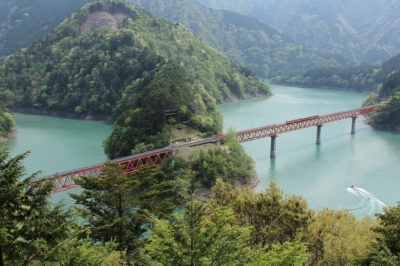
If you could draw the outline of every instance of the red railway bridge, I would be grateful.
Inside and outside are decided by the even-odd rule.
[[[321,144],[321,127],[325,124],[351,118],[352,119],[351,130],[351,134],[355,134],[356,117],[371,114],[379,109],[379,105],[365,107],[321,116],[318,115],[286,121],[285,123],[269,125],[236,132],[237,139],[241,143],[269,137],[271,138],[270,158],[276,158],[276,139],[277,135],[316,126],[317,128],[316,144]],[[154,166],[161,164],[168,156],[176,154],[181,147],[190,147],[213,143],[217,145],[221,144],[226,136],[226,133],[209,138],[192,141],[176,145],[143,153],[120,158],[113,160],[117,165],[122,166],[126,174],[134,172],[141,166],[146,164]],[[56,176],[54,180],[55,184],[55,188],[51,193],[56,193],[72,189],[79,186],[73,180],[82,176],[90,176],[101,177],[101,169],[104,164],[99,164],[86,167],[49,176],[44,177],[34,181],[31,183],[39,183],[44,182]]]

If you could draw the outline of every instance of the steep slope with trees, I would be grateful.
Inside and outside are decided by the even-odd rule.
[[[293,40],[314,51],[335,53],[341,56],[356,58],[357,62],[365,64],[379,64],[400,52],[399,30],[400,31],[398,15],[400,11],[400,3],[395,1],[353,0],[355,1],[337,0],[330,1],[326,0],[285,0],[281,1],[269,0],[251,0],[247,1],[237,0],[196,0],[212,8],[229,10],[252,16],[292,38]]]
[[[81,6],[92,1],[90,0],[72,0],[68,1],[52,0],[31,1],[29,0],[0,0],[0,62],[8,55],[12,54],[20,49],[28,46],[35,40],[42,37],[72,13],[78,11]]]
[[[287,75],[291,76],[300,74],[305,69],[323,65],[336,66],[342,65],[348,62],[334,54],[325,53],[324,55],[312,53],[285,35],[284,35],[255,19],[235,12],[214,10],[206,7],[198,3],[194,0],[181,1],[177,0],[129,0],[129,1],[142,7],[154,14],[183,24],[190,29],[196,36],[204,41],[211,46],[225,53],[236,64],[243,65],[252,70],[258,75],[262,77],[273,77],[277,75]]]
[[[381,67],[373,66],[360,66],[356,67],[354,66],[345,68],[339,67],[327,67],[310,69],[300,76],[291,77],[285,76],[279,76],[272,79],[272,82],[276,83],[307,87],[312,87],[340,89],[359,91],[377,92],[380,85],[389,74],[396,70],[400,69],[400,54],[399,54],[384,62]],[[380,98],[386,98],[387,96],[386,91],[382,91]]]
[[[322,65],[336,66],[348,63],[336,55],[327,53],[318,55],[306,49],[286,36],[260,22],[256,19],[235,12],[213,10],[198,3],[194,0],[182,1],[153,0],[149,1],[139,0],[129,0],[128,2],[138,5],[156,15],[185,25],[198,37],[213,47],[225,53],[234,63],[245,66],[261,77],[272,77],[278,75],[295,75],[302,74],[298,71]],[[10,54],[30,45],[35,40],[42,37],[73,12],[77,11],[82,5],[92,1],[88,0],[72,0],[68,2],[52,1],[38,1],[16,0],[8,1],[0,0],[0,61]]]
[[[158,18],[135,6],[124,2],[103,0],[88,4],[48,34],[43,40],[39,40],[29,47],[7,58],[0,67],[0,99],[10,108],[49,113],[63,113],[78,117],[97,116],[103,117],[107,116],[118,117],[112,135],[105,142],[105,149],[110,158],[127,155],[140,143],[148,144],[153,143],[155,148],[167,146],[170,135],[170,125],[183,122],[201,132],[217,133],[222,125],[222,118],[215,104],[230,101],[270,95],[270,87],[248,69],[234,65],[226,56],[200,41],[186,28],[178,24]],[[167,110],[172,110],[172,117],[165,114]]]

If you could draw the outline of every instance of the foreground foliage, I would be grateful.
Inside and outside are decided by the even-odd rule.
[[[34,180],[38,173],[36,173],[26,176],[25,168],[22,163],[29,152],[26,152],[15,157],[11,157],[8,151],[4,146],[0,145],[0,265],[27,265],[34,261],[41,259],[58,249],[59,241],[67,237],[70,232],[75,226],[70,212],[64,210],[65,206],[61,203],[53,206],[48,200],[53,186],[51,182],[32,185],[29,183]]]
[[[254,223],[241,224],[238,220],[234,209],[228,206],[219,205],[214,202],[202,203],[194,199],[195,191],[195,175],[192,171],[191,180],[184,180],[177,178],[174,183],[177,192],[183,200],[182,213],[175,213],[172,219],[162,220],[154,217],[153,225],[150,229],[151,235],[142,255],[143,260],[145,265],[247,265],[263,265],[268,266],[301,265],[308,260],[309,255],[304,244],[300,242],[300,236],[292,242],[287,241],[282,244],[276,244],[268,249],[261,246],[252,246],[251,241]],[[229,185],[218,178],[217,185]]]
[[[167,184],[160,179],[160,172],[159,168],[152,168],[146,165],[136,172],[130,175],[124,174],[121,168],[110,162],[106,162],[101,171],[104,178],[93,177],[87,176],[75,181],[85,190],[80,194],[71,194],[71,197],[80,205],[79,210],[80,214],[87,222],[86,226],[90,229],[90,240],[101,243],[113,241],[118,245],[117,249],[120,251],[126,251],[128,255],[134,257],[142,246],[144,234],[147,231],[146,226],[150,221],[150,215],[153,214],[162,219],[173,211],[174,206],[172,205],[173,201],[170,189]]]
[[[371,249],[365,255],[364,259],[361,261],[360,265],[370,265],[395,266],[400,265],[400,256],[399,258],[400,250],[400,225],[400,205],[399,202],[397,206],[389,207],[384,208],[383,213],[377,214],[379,224],[373,228],[373,231],[377,233],[376,242],[372,242]]]
[[[367,216],[359,220],[350,212],[342,210],[332,210],[325,207],[315,215],[308,227],[305,236],[305,240],[312,255],[309,261],[312,265],[356,265],[359,258],[369,251],[371,241],[377,235],[370,229],[375,225],[375,221],[371,217]]]
[[[269,250],[273,244],[282,244],[288,241],[294,241],[297,235],[305,232],[313,214],[312,210],[308,209],[307,202],[301,197],[284,195],[282,190],[279,189],[274,182],[271,182],[269,187],[263,192],[257,193],[248,188],[243,190],[237,188],[233,188],[230,184],[224,183],[219,180],[213,188],[214,197],[211,202],[217,206],[225,206],[233,209],[238,223],[243,226],[248,225],[252,225],[250,244],[256,247],[260,247]]]
[[[48,202],[49,194],[53,186],[51,182],[31,184],[36,174],[25,177],[25,167],[21,164],[27,153],[11,158],[7,150],[2,146],[0,155],[0,265],[170,265],[242,265],[279,266],[296,265],[399,265],[399,245],[400,205],[384,209],[383,213],[377,215],[377,222],[369,217],[358,220],[353,214],[343,210],[336,211],[325,208],[316,213],[308,208],[306,202],[302,197],[285,195],[272,181],[266,191],[256,192],[249,189],[236,188],[218,178],[213,188],[214,197],[208,202],[195,201],[196,173],[188,170],[188,178],[176,176],[175,180],[165,181],[161,174],[160,168],[144,166],[132,175],[124,175],[121,168],[109,161],[102,170],[102,177],[83,177],[75,181],[84,188],[81,194],[71,194],[79,205],[77,214],[62,204],[53,205]],[[172,215],[171,211],[178,206]]]

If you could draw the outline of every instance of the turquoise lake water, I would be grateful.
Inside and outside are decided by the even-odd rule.
[[[366,214],[372,215],[382,210],[382,206],[394,206],[400,198],[400,133],[377,131],[362,123],[364,118],[358,117],[355,135],[350,135],[351,119],[328,124],[322,127],[322,145],[316,145],[316,127],[280,135],[277,139],[277,158],[269,159],[270,138],[258,140],[243,144],[246,151],[256,161],[256,169],[260,178],[260,183],[255,189],[260,191],[266,188],[270,180],[274,180],[287,194],[296,194],[305,197],[312,208],[320,209],[326,206],[335,209],[347,208],[360,217]],[[112,132],[112,123],[101,121],[90,121],[38,115],[15,113],[14,115],[18,128],[18,137],[9,143],[10,153],[14,155],[28,150],[32,151],[25,163],[28,174],[42,169],[42,176],[104,162],[106,158],[102,145],[102,139]],[[352,92],[301,88],[271,85],[274,95],[270,97],[226,104],[219,106],[224,118],[224,131],[231,127],[239,130],[284,122],[288,120],[315,115],[322,115],[350,109],[358,108],[366,95]],[[56,200],[66,197],[66,192],[53,196]],[[348,187],[353,183],[356,187],[355,191]]]

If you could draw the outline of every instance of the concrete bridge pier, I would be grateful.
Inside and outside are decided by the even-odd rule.
[[[213,143],[217,146],[221,146],[221,140],[219,139]]]
[[[271,137],[271,143],[270,154],[270,158],[276,158],[276,137],[278,136],[274,135],[272,136]]]
[[[316,143],[317,145],[321,144],[321,131],[322,125],[317,125],[317,130]]]
[[[356,121],[357,117],[353,117],[352,119],[351,134],[355,134],[355,129]]]

